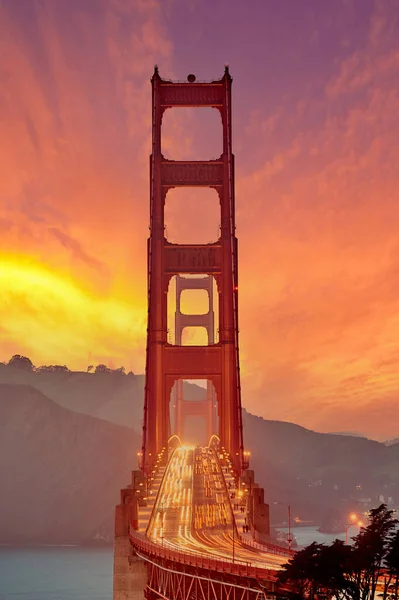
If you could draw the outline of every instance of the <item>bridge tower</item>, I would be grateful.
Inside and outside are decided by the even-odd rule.
[[[208,345],[215,344],[215,319],[213,303],[213,278],[210,276],[195,278],[188,278],[177,274],[176,281],[176,301],[175,324],[175,344],[181,346],[182,344],[182,335],[185,327],[204,327],[207,333]],[[202,417],[206,425],[206,443],[210,440],[212,434],[216,433],[216,417],[214,391],[213,385],[211,381],[207,382],[205,399],[194,401],[189,401],[184,398],[183,387],[183,380],[179,379],[176,383],[175,394],[175,432],[182,440],[184,437],[184,428],[187,417],[192,416]],[[194,289],[206,291],[208,298],[208,311],[203,314],[186,314],[181,311],[181,295],[184,290],[192,290]]]
[[[187,379],[204,379],[213,383],[216,394],[221,445],[230,453],[237,474],[245,468],[243,446],[238,341],[238,296],[237,241],[235,233],[234,178],[234,157],[232,151],[231,110],[231,92],[232,80],[227,65],[222,79],[209,82],[197,82],[194,75],[189,75],[186,82],[174,82],[162,79],[156,66],[152,79],[152,153],[150,159],[150,236],[148,242],[148,318],[142,460],[142,467],[147,473],[161,450],[166,447],[170,433],[169,405],[172,388],[176,381]],[[171,278],[176,275],[184,276],[190,274],[215,277],[219,299],[219,341],[205,346],[185,346],[167,343],[167,293]],[[220,111],[223,136],[223,153],[218,159],[207,161],[177,161],[165,159],[162,154],[161,139],[162,118],[165,110],[180,107],[211,107]],[[221,227],[219,240],[211,244],[189,244],[181,245],[169,243],[165,237],[164,208],[168,189],[183,187],[211,187],[217,191],[220,203]]]

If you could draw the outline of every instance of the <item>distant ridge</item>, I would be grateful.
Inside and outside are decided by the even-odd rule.
[[[119,491],[130,479],[130,471],[137,466],[137,452],[141,444],[139,432],[131,428],[60,406],[32,385],[11,383],[0,385],[0,480],[2,484],[0,499],[0,543],[90,543],[94,541],[111,542],[113,533],[113,509],[118,500]],[[381,494],[392,497],[399,505],[399,443],[390,446],[360,437],[318,433],[288,422],[266,420],[243,411],[245,447],[251,452],[250,466],[255,469],[258,481],[265,489],[266,500],[270,503],[272,519],[285,519],[272,502],[289,503],[295,516],[320,523],[330,511],[341,512],[343,520],[349,510],[355,510],[359,499],[370,498],[371,505],[377,505]],[[76,406],[79,398],[80,410],[98,410],[98,404],[116,421],[124,420],[139,430],[141,426],[142,390],[130,376],[120,376],[120,380],[93,375],[85,377],[84,392],[76,387],[75,374],[65,374],[65,386],[41,377],[41,383],[66,403]],[[137,424],[127,414],[132,405],[137,416]],[[86,382],[92,380],[95,390],[86,387]]]
[[[390,446],[394,445],[399,444],[399,437],[392,439],[386,441],[385,444],[386,446]]]
[[[329,434],[334,435],[350,436],[355,437],[363,438],[368,439],[373,439],[361,433],[357,432],[346,431],[342,431],[340,432],[329,432]]]

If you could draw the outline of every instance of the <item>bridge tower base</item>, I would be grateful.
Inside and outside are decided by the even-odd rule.
[[[114,561],[113,586],[113,600],[145,600],[144,591],[147,586],[148,575],[147,574],[147,567],[144,561],[137,556],[129,539],[129,530],[131,518],[131,504],[121,504],[116,506],[115,513]]]

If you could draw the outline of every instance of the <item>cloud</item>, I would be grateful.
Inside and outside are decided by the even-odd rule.
[[[143,367],[146,305],[146,242],[149,220],[148,166],[151,149],[151,76],[156,62],[165,78],[192,71],[213,74],[229,53],[234,77],[234,147],[236,154],[237,231],[240,250],[240,331],[244,405],[263,416],[296,421],[312,427],[336,429],[344,409],[347,429],[357,429],[360,413],[365,426],[372,428],[378,407],[392,407],[397,386],[399,257],[397,226],[399,219],[399,61],[397,0],[383,0],[358,11],[354,2],[343,2],[339,12],[331,4],[304,3],[295,22],[280,8],[272,10],[263,2],[250,15],[237,5],[227,18],[207,0],[183,11],[179,3],[150,0],[101,0],[97,2],[34,0],[22,8],[19,2],[0,3],[0,121],[2,178],[0,184],[1,268],[12,263],[15,281],[3,277],[0,292],[8,317],[1,334],[2,359],[9,358],[9,351],[26,351],[37,364],[49,360],[85,367],[88,349],[96,355],[123,356],[138,370]],[[163,147],[172,159],[180,152],[194,159],[221,140],[220,120],[175,109],[165,116]],[[175,190],[167,201],[168,223],[179,234],[190,225],[193,233],[218,232],[217,210],[211,213],[212,195]],[[78,318],[61,296],[52,296],[48,306],[43,284],[29,297],[27,261],[56,275],[55,285],[64,280],[84,295]],[[218,36],[210,42],[208,32],[211,9]],[[195,20],[195,45],[192,36],[191,20]],[[23,279],[16,267],[25,268]]]
[[[106,269],[105,265],[100,261],[92,257],[84,251],[80,243],[67,234],[56,228],[52,227],[47,230],[60,242],[62,246],[71,251],[73,257],[83,262],[97,270],[102,271]]]
[[[399,269],[397,224],[399,217],[399,156],[397,148],[399,99],[397,84],[399,71],[397,39],[392,34],[390,18],[373,16],[367,45],[346,57],[326,81],[324,98],[300,98],[291,116],[285,106],[262,120],[258,113],[258,130],[254,127],[251,136],[263,131],[262,145],[268,149],[276,138],[284,139],[287,120],[295,114],[297,134],[281,147],[258,169],[240,175],[237,183],[239,211],[242,198],[252,197],[251,207],[241,212],[245,225],[252,226],[251,237],[241,242],[241,260],[248,264],[256,254],[252,270],[241,271],[241,306],[247,306],[241,319],[242,345],[248,358],[242,369],[252,377],[244,381],[244,395],[251,398],[249,407],[265,416],[280,417],[325,430],[337,429],[343,409],[345,413],[345,429],[373,431],[372,418],[383,408],[370,410],[372,405],[391,406],[390,396],[398,390],[398,381],[393,369],[395,359],[383,368],[381,357],[399,353],[398,295]],[[309,123],[310,113],[317,119],[307,128],[300,123]],[[398,420],[392,420],[390,433],[399,427]],[[262,332],[261,336],[250,335],[256,329]]]

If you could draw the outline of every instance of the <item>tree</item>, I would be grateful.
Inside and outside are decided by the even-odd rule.
[[[384,566],[384,562],[388,554],[390,541],[394,530],[398,522],[394,516],[394,511],[388,509],[385,504],[381,504],[378,508],[372,509],[369,514],[369,523],[367,527],[361,529],[359,534],[355,538],[353,552],[353,563],[354,567],[353,580],[359,588],[360,596],[360,600],[374,600],[378,581],[382,575]]]
[[[351,547],[346,545],[343,541],[337,539],[329,546],[322,546],[317,557],[317,563],[315,566],[317,583],[319,596],[324,594],[327,598],[347,599],[349,598],[354,599],[358,598],[358,590],[351,580],[351,576],[353,571],[352,560],[352,551]]]
[[[291,591],[299,598],[304,598],[312,593],[314,589],[315,577],[315,573],[314,566],[321,546],[314,542],[295,554],[287,563],[283,565],[283,569],[278,576],[278,581],[283,584],[289,584]]]
[[[388,543],[387,553],[385,559],[386,572],[384,586],[383,599],[398,600],[399,594],[399,530],[397,530],[391,537]]]
[[[293,594],[300,598],[336,598],[340,600],[374,600],[379,579],[385,574],[385,582],[383,600],[398,600],[399,576],[399,533],[396,529],[398,522],[394,515],[394,511],[388,509],[384,503],[369,512],[369,524],[356,536],[353,548],[338,540],[329,546],[313,543],[295,554],[283,568],[278,577],[279,582],[289,584]]]
[[[107,366],[103,364],[99,364],[95,369],[95,374],[108,373],[112,372],[111,371]]]
[[[99,364],[95,369],[95,374],[105,373],[110,374],[114,374],[125,375],[125,367],[121,367],[117,369],[112,369],[103,364]]]
[[[62,365],[44,365],[38,368],[35,370],[39,373],[57,372],[58,373],[66,373],[70,372],[70,371],[66,365],[60,366]]]
[[[307,597],[324,599],[329,598],[335,598],[339,600],[354,599],[358,598],[358,592],[350,577],[352,573],[351,556],[352,552],[351,547],[347,546],[340,540],[335,540],[329,547],[322,544],[313,543],[295,554],[293,558],[283,567],[284,571],[279,574],[278,578],[281,583],[288,583],[295,596],[301,598]]]
[[[16,354],[12,357],[8,363],[8,366],[16,368],[27,371],[32,371],[34,370],[34,366],[31,360],[27,357]]]

